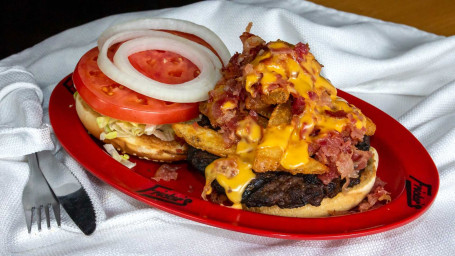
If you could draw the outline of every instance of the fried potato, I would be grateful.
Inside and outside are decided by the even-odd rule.
[[[284,171],[292,173],[293,175],[298,174],[323,174],[329,171],[329,168],[325,165],[312,158],[309,158],[309,162],[302,166],[298,168],[290,170],[284,168],[280,165],[280,161],[283,154],[283,151],[278,147],[270,147],[266,148],[261,148],[257,150],[256,156],[253,164],[253,168],[256,172],[279,171]]]
[[[273,108],[274,107],[270,105],[272,104],[267,104],[259,99],[261,98],[259,97],[254,98],[251,94],[248,93],[246,98],[245,101],[245,107],[250,110],[254,110],[256,111],[261,109],[265,109],[271,107]]]
[[[263,128],[266,128],[268,124],[268,119],[262,116],[258,115],[256,122]]]
[[[253,165],[253,169],[257,172],[276,171],[280,166],[280,161],[283,154],[283,150],[279,147],[258,147],[256,150],[256,154],[255,159]],[[267,126],[269,127],[274,126],[278,126],[282,124],[286,124],[290,122],[292,116],[290,103],[286,103],[277,105],[270,116]]]
[[[277,126],[283,124],[289,124],[291,121],[293,115],[292,114],[290,101],[286,102],[288,103],[277,105],[270,116],[268,124],[269,127],[273,126]]]
[[[172,127],[177,136],[182,138],[190,145],[196,148],[203,150],[221,157],[225,157],[231,154],[234,154],[236,150],[236,145],[229,147],[224,141],[222,135],[215,131],[211,129],[198,126],[199,125],[178,123],[172,125]]]
[[[264,118],[269,118],[274,108],[274,106],[273,105],[264,103],[259,97],[254,98],[250,95],[252,94],[247,94],[247,98],[245,100],[245,108],[249,110],[253,110],[261,116],[266,117]]]
[[[261,101],[262,101],[266,104],[270,104],[274,105],[275,104],[279,104],[286,103],[288,100],[290,95],[289,91],[285,88],[278,88],[273,90],[267,94],[262,94],[261,97]]]
[[[253,169],[257,172],[262,172],[273,171],[277,170],[280,166],[280,162],[283,151],[278,147],[267,147],[263,148],[257,148],[256,153],[256,154],[253,165]]]
[[[258,147],[256,150],[256,154],[255,159],[253,165],[253,169],[257,172],[275,171],[280,167],[280,163],[283,153],[283,147],[275,146],[273,147]],[[273,130],[278,126],[287,124],[291,122],[292,116],[291,105],[289,100],[287,103],[277,105],[272,112],[267,126]]]
[[[327,166],[312,158],[309,158],[309,162],[302,166],[296,169],[290,170],[281,169],[287,171],[293,174],[293,175],[298,174],[323,174],[329,171],[329,169]]]
[[[367,117],[366,127],[366,131],[365,134],[369,136],[370,136],[374,135],[376,128],[376,126],[371,119]]]

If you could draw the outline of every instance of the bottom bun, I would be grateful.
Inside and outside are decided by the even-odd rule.
[[[187,150],[187,146],[184,142],[170,141],[164,141],[153,135],[144,135],[140,136],[119,137],[112,139],[105,139],[103,142],[107,144],[111,144],[120,152],[136,156],[140,158],[162,162],[170,162],[184,160],[186,159]],[[76,102],[76,111],[82,123],[89,133],[98,139],[103,131],[103,129],[99,128],[96,121],[96,118],[102,116],[95,111],[83,100],[79,94],[76,94],[75,100]]]
[[[348,188],[347,191],[338,193],[334,198],[324,198],[322,201],[320,206],[307,205],[296,208],[279,208],[278,206],[264,207],[246,207],[244,204],[243,209],[246,210],[266,214],[290,217],[324,217],[347,211],[358,205],[366,196],[371,190],[375,182],[378,163],[378,156],[377,152],[374,148],[370,147],[370,151],[374,154],[360,177],[360,183],[353,187]]]

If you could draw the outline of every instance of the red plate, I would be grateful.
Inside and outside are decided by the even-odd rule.
[[[222,228],[251,234],[288,239],[336,239],[363,236],[385,231],[404,225],[416,219],[426,211],[435,199],[439,186],[438,172],[430,156],[416,138],[398,122],[372,105],[339,90],[339,95],[358,107],[377,124],[377,130],[370,143],[378,150],[380,162],[377,175],[387,183],[386,189],[392,193],[392,201],[385,206],[362,213],[341,216],[321,218],[296,218],[273,216],[244,211],[221,206],[205,201],[200,197],[205,180],[200,174],[188,170],[185,163],[178,164],[178,179],[170,182],[157,182],[151,179],[159,165],[148,161],[132,158],[138,164],[131,170],[118,163],[107,154],[96,140],[89,136],[79,120],[75,111],[73,95],[74,89],[70,74],[55,87],[50,99],[49,108],[51,123],[57,137],[67,152],[90,172],[100,179],[126,194],[149,205],[179,216],[206,224]]]

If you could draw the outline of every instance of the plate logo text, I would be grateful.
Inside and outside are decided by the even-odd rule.
[[[407,179],[406,182],[407,202],[408,206],[414,208],[418,209],[423,208],[421,207],[425,205],[425,198],[431,196],[432,191],[432,186],[423,182],[412,176],[410,176],[410,179]]]
[[[177,205],[184,206],[192,202],[192,200],[191,199],[176,193],[170,188],[165,187],[161,185],[156,185],[150,188],[138,191],[137,191],[140,195],[158,200],[170,203]]]

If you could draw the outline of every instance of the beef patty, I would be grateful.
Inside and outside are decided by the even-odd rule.
[[[309,204],[315,206],[319,206],[324,198],[332,198],[341,192],[343,186],[346,182],[346,179],[336,178],[326,185],[315,175],[309,174],[298,174],[294,175],[290,173],[274,171],[272,172],[255,173],[257,177],[251,181],[247,186],[243,194],[241,203],[249,207],[254,207],[271,206],[276,205],[281,208],[297,208]],[[192,167],[204,175],[206,166],[220,157],[189,146],[188,154],[188,161]],[[220,186],[215,179],[212,183],[213,192],[220,195],[225,194],[224,188]],[[369,136],[365,136],[364,141],[356,146],[361,150],[369,150],[370,146]],[[358,178],[350,178],[348,187],[352,187],[360,183],[360,177],[363,171],[361,170]]]

